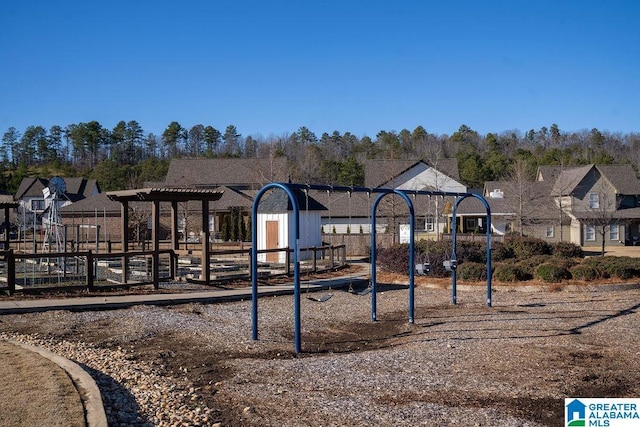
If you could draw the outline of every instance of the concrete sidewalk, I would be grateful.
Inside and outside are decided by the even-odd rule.
[[[52,299],[48,298],[17,300],[0,300],[0,314],[13,314],[59,310],[104,310],[125,308],[137,305],[168,305],[190,303],[210,303],[251,299],[252,291],[250,286],[245,288],[235,289],[217,289],[179,293],[149,294],[137,295],[77,297]],[[300,287],[301,292],[314,292],[336,288],[343,288],[351,286],[363,287],[368,284],[368,280],[361,273],[349,276],[342,276],[337,278],[321,279],[301,282]],[[259,286],[258,291],[259,297],[266,296],[293,294],[293,282],[292,284]]]

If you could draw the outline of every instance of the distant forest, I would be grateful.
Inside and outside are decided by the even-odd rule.
[[[46,128],[39,126],[30,126],[21,131],[13,127],[4,132],[0,149],[0,190],[14,194],[23,178],[30,176],[49,177],[56,175],[67,177],[80,176],[96,179],[102,191],[138,188],[148,181],[163,181],[171,158],[212,158],[221,157],[270,158],[283,156],[287,158],[291,180],[295,182],[360,186],[364,184],[364,162],[369,159],[424,159],[437,167],[437,161],[446,158],[457,158],[462,182],[470,188],[482,187],[485,181],[507,179],[514,164],[526,164],[531,174],[541,165],[574,166],[588,164],[615,164],[630,163],[637,172],[640,165],[640,133],[611,133],[595,129],[564,133],[556,124],[527,132],[505,131],[482,135],[464,124],[450,135],[429,133],[424,127],[418,126],[413,130],[381,131],[373,138],[366,136],[360,138],[348,132],[342,134],[336,131],[318,136],[304,126],[289,134],[265,137],[242,136],[234,125],[230,125],[222,132],[213,127],[199,124],[187,129],[175,121],[170,123],[161,135],[146,133],[137,121],[121,121],[111,130],[96,121]]]

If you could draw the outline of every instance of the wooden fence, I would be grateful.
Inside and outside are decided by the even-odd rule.
[[[92,291],[99,286],[113,287],[151,284],[158,290],[160,281],[176,281],[179,275],[180,259],[178,252],[171,249],[120,252],[98,253],[90,251],[33,253],[21,253],[11,249],[7,251],[0,251],[0,284],[0,290],[12,294],[18,291],[41,291],[80,288]],[[211,268],[202,268],[202,260],[199,258],[201,275],[196,281],[205,285],[240,279],[250,280],[250,264],[251,249],[249,245],[242,249],[224,249],[210,252],[209,266],[218,259],[225,259],[228,263],[242,265],[235,270],[232,276],[211,280]],[[304,272],[314,272],[344,266],[346,262],[346,249],[344,245],[300,248],[301,252],[313,252],[311,260],[304,263]],[[293,270],[293,248],[279,248],[257,251],[263,253],[286,251],[286,260],[285,264],[261,263],[259,274],[263,278],[278,274],[291,275]],[[190,257],[197,258],[202,254],[194,252]],[[155,269],[153,263],[156,258],[159,265]]]

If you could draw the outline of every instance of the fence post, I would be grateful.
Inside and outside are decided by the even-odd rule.
[[[9,248],[5,255],[7,266],[7,281],[9,294],[12,295],[15,293],[16,279],[16,273],[15,258],[13,250]]]
[[[334,265],[334,253],[335,247],[333,246],[331,246],[330,257],[330,268],[333,269]]]
[[[174,280],[176,279],[176,274],[178,266],[178,256],[173,249],[170,253],[170,270],[169,274],[171,279]]]
[[[94,280],[93,255],[91,250],[89,250],[86,257],[87,261],[86,262],[86,281],[87,287],[89,291],[93,291],[94,285]]]

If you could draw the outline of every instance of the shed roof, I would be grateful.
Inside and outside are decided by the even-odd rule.
[[[276,213],[285,212],[293,210],[291,201],[285,191],[273,191],[261,199],[258,208],[258,213]],[[328,209],[309,194],[308,198],[304,191],[298,190],[293,190],[298,206],[301,211],[318,211],[325,210]]]

